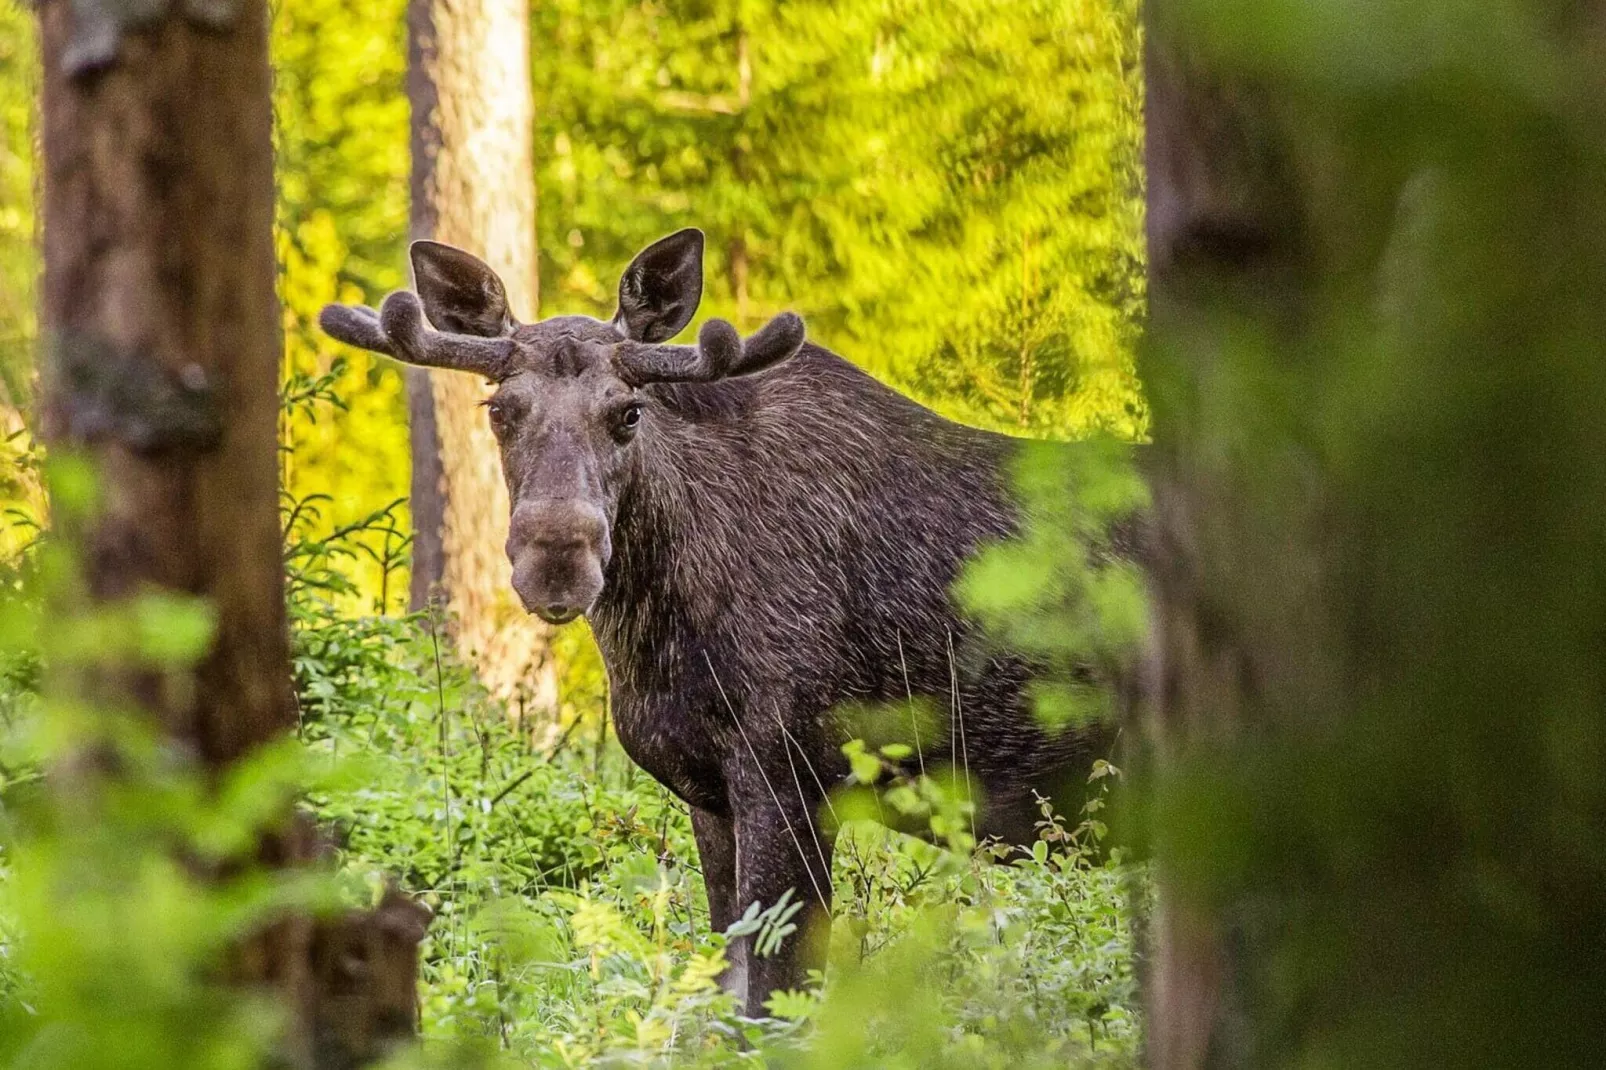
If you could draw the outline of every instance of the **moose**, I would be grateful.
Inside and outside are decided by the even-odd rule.
[[[693,346],[666,343],[690,323],[703,295],[703,234],[686,228],[640,251],[623,274],[612,320],[567,314],[524,325],[513,318],[499,277],[476,256],[443,244],[421,240],[410,247],[417,292],[394,292],[379,309],[330,304],[320,322],[333,338],[416,365],[480,374],[496,386],[486,403],[512,504],[507,549],[515,592],[527,610],[556,625],[585,615],[606,663],[618,739],[633,760],[689,806],[713,927],[724,931],[754,902],[772,906],[789,890],[805,904],[805,924],[770,957],[751,954],[748,937],[734,941],[724,982],[756,1017],[773,991],[798,986],[823,959],[822,935],[829,924],[832,832],[821,823],[821,806],[850,773],[842,748],[856,730],[845,709],[922,700],[950,709],[922,742],[921,764],[950,760],[977,792],[976,835],[1028,844],[1039,814],[1035,798],[1078,783],[1112,743],[1111,731],[1095,725],[1050,732],[1032,714],[1032,661],[983,646],[950,588],[973,552],[1016,534],[1022,522],[1009,470],[1020,440],[952,423],[879,382],[843,358],[806,340],[802,318],[785,312],[745,339],[725,320],[707,320]]]

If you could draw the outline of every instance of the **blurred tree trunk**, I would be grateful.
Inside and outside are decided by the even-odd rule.
[[[170,671],[97,665],[96,698],[147,711],[169,736],[215,771],[294,728],[277,488],[276,427],[281,339],[272,225],[274,200],[266,4],[259,0],[185,15],[130,14],[128,5],[49,0],[40,7],[43,66],[43,332],[48,341],[42,369],[42,426],[53,447],[81,449],[96,465],[100,498],[94,515],[62,532],[78,544],[89,598],[106,603],[162,591],[205,599],[215,615],[215,635],[191,677],[177,680]],[[352,1019],[377,1007],[355,997],[371,984],[332,976],[313,959],[319,947],[409,913],[393,896],[387,914],[314,924],[304,919],[279,923],[238,950],[235,979],[277,987],[301,1029],[290,1052],[295,1065],[324,1065],[318,1036],[382,1034]],[[261,862],[271,866],[305,865],[315,852],[310,829],[286,815],[286,831],[263,846]],[[383,982],[411,993],[417,940],[412,938]],[[332,987],[347,991],[340,1007],[327,999]],[[343,1063],[378,1051],[344,1050]]]
[[[409,95],[412,106],[412,230],[415,238],[429,238],[461,247],[485,259],[502,276],[514,314],[528,320],[537,316],[536,205],[532,150],[533,109],[529,60],[529,14],[527,0],[409,0]],[[509,506],[496,443],[479,404],[489,391],[474,376],[418,370],[408,371],[414,466],[415,566],[412,599],[418,608],[437,590],[452,616],[455,642],[493,692],[541,710],[555,706],[555,673],[549,658],[549,628],[523,611],[513,594],[505,551]]]
[[[1168,331],[1185,338],[1190,330],[1204,330],[1218,297],[1241,303],[1246,316],[1285,321],[1307,280],[1308,237],[1288,180],[1286,151],[1269,116],[1266,97],[1215,72],[1167,26],[1165,4],[1149,11],[1146,59],[1146,144],[1151,348]],[[1231,472],[1201,470],[1194,453],[1203,445],[1194,427],[1165,425],[1168,414],[1180,425],[1192,415],[1181,400],[1172,412],[1147,367],[1141,372],[1154,400],[1156,449],[1150,465],[1156,520],[1151,570],[1155,667],[1152,737],[1160,749],[1159,762],[1178,761],[1194,737],[1231,737],[1244,728],[1246,688],[1263,667],[1257,661],[1276,650],[1276,635],[1244,635],[1236,605],[1221,605],[1212,583],[1242,559],[1224,545],[1238,530],[1245,504],[1235,496]],[[1233,1001],[1236,965],[1229,956],[1227,910],[1214,915],[1171,894],[1162,870],[1160,906],[1147,934],[1153,945],[1146,978],[1148,1063],[1159,1070],[1244,1065],[1248,1056],[1243,1009]],[[1176,353],[1168,372],[1187,401],[1209,386],[1211,353]],[[1291,603],[1312,596],[1309,582],[1282,568]],[[1284,566],[1314,550],[1293,527]],[[1290,504],[1290,521],[1299,522],[1298,504]]]
[[[1578,937],[1606,925],[1606,724],[1599,715],[1606,670],[1599,653],[1606,494],[1601,338],[1606,336],[1606,242],[1598,222],[1606,208],[1606,4],[1506,6],[1471,3],[1409,46],[1290,6],[1272,31],[1251,7],[1163,0],[1145,6],[1150,325],[1141,375],[1153,403],[1152,700],[1147,736],[1156,744],[1155,839],[1160,891],[1145,979],[1148,1063],[1151,1067],[1589,1065],[1600,1056],[1590,1003],[1606,975],[1606,957]],[[1409,4],[1385,3],[1372,12],[1382,26],[1415,26]]]

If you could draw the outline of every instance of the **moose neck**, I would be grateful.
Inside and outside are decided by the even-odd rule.
[[[1016,441],[948,422],[824,349],[807,346],[797,356],[769,371],[707,384],[656,385],[643,389],[652,402],[620,494],[604,591],[589,616],[613,682],[623,690],[681,690],[701,673],[704,655],[735,665],[757,648],[753,632],[776,623],[767,611],[809,585],[814,607],[832,613],[858,595],[846,572],[867,564],[866,545],[877,567],[921,572],[946,557],[1014,530],[1014,510],[1002,471]],[[938,529],[906,530],[900,517],[949,517],[940,504],[954,499],[973,503],[963,516]],[[760,659],[747,667],[752,674],[766,675],[775,665]]]
[[[681,635],[705,618],[721,595],[711,580],[721,572],[705,559],[728,549],[698,535],[709,527],[709,511],[730,507],[710,485],[738,488],[745,479],[740,444],[751,439],[747,427],[757,399],[754,383],[746,380],[704,384],[662,384],[647,388],[654,402],[648,418],[654,420],[625,474],[612,534],[612,553],[603,593],[589,618],[615,684],[629,685],[649,667],[635,662],[650,660],[665,674],[676,674]]]

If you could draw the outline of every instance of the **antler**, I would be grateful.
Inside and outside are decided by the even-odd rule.
[[[697,346],[672,345],[626,342],[616,345],[613,350],[613,364],[620,377],[635,387],[657,382],[706,382],[760,371],[793,356],[803,344],[806,334],[804,322],[796,313],[786,312],[777,316],[744,342],[730,322],[718,319],[708,320],[700,330]]]
[[[502,379],[514,350],[511,340],[437,331],[426,326],[419,299],[411,292],[399,291],[389,295],[378,313],[366,306],[326,305],[320,314],[320,326],[332,337],[351,345],[390,356],[410,364],[479,373],[491,379]]]

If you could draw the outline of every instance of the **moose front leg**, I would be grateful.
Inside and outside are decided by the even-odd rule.
[[[691,823],[697,846],[709,909],[711,930],[723,933],[739,918],[741,911],[737,904],[735,827],[731,819],[694,807],[691,811]],[[719,979],[721,986],[740,1001],[745,999],[746,987],[745,943],[739,940],[727,948],[727,968]]]
[[[740,912],[756,901],[764,910],[774,905],[789,889],[803,908],[794,919],[799,928],[774,953],[761,957],[753,945],[758,934],[743,937],[747,979],[745,1013],[753,1018],[766,1015],[765,1004],[773,991],[801,987],[811,969],[823,969],[829,941],[832,841],[820,827],[817,816],[821,800],[799,788],[789,772],[766,770],[767,778],[754,767],[731,779],[736,847],[736,905]]]

